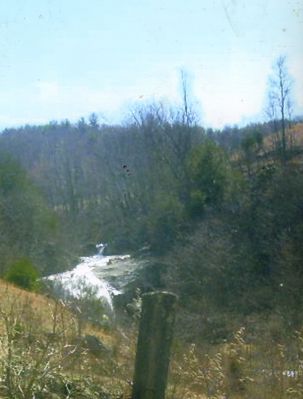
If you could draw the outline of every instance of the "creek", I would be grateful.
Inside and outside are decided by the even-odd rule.
[[[136,259],[128,255],[103,255],[106,248],[105,244],[100,243],[96,245],[98,253],[92,256],[85,257],[81,257],[79,262],[72,270],[48,276],[44,280],[50,283],[51,287],[58,296],[79,299],[87,294],[87,292],[92,292],[96,298],[101,299],[107,305],[110,310],[113,310],[113,298],[119,295],[123,295],[128,289],[135,282],[143,268],[147,266],[149,262],[144,259]]]

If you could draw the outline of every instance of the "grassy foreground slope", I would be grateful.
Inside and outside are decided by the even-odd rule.
[[[126,391],[127,381],[131,367],[127,364],[129,355],[123,342],[125,338],[116,330],[107,331],[84,322],[78,318],[62,303],[40,294],[25,291],[0,280],[0,398],[53,398],[101,398],[116,397]]]
[[[122,328],[116,325],[106,329],[82,322],[62,303],[42,295],[25,291],[0,280],[0,398],[29,399],[35,398],[48,399],[73,398],[98,399],[130,399],[134,359],[137,324]],[[192,398],[197,399],[213,398],[222,399],[227,397],[232,399],[259,398],[269,399],[278,398],[303,398],[302,374],[303,330],[297,331],[290,338],[284,338],[272,318],[267,325],[259,323],[259,333],[255,325],[252,330],[249,326],[241,328],[227,340],[218,344],[195,345],[176,337],[173,347],[166,399]],[[176,330],[180,327],[177,322]]]

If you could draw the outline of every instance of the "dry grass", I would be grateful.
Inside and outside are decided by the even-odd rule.
[[[115,328],[105,329],[81,321],[81,337],[79,333],[79,319],[61,302],[37,293],[27,292],[4,281],[0,280],[0,398],[21,399],[41,398],[45,399],[56,393],[56,398],[85,398],[90,399],[101,398],[100,392],[110,392],[111,397],[121,397],[122,393],[128,391],[132,371],[134,339],[128,337]],[[93,337],[92,344],[88,344],[87,337]]]
[[[108,349],[107,353],[94,353],[81,345],[76,317],[66,306],[42,295],[25,291],[0,280],[0,398],[19,399],[68,399],[129,398],[131,393],[136,337],[136,328],[123,332],[113,327],[109,332],[87,323],[82,328],[83,337],[90,335],[97,337]],[[241,327],[230,341],[220,345],[198,346],[176,342],[173,351],[169,384],[166,397],[170,399],[224,399],[274,399],[303,398],[303,330],[286,339],[280,334],[273,334],[279,327],[270,320],[253,335]]]
[[[233,339],[221,345],[206,347],[197,346],[193,344],[188,346],[181,351],[175,352],[171,366],[170,384],[167,399],[173,399],[256,399],[303,399],[303,329],[295,333],[286,340],[276,341],[268,334],[252,338],[247,334],[246,329],[242,328],[234,334]]]
[[[293,136],[295,143],[296,144],[301,147],[303,146],[303,123],[298,123],[292,127],[290,131],[292,136]]]
[[[256,160],[266,165],[273,162],[274,154],[279,154],[279,149],[281,142],[281,138],[280,133],[273,133],[268,136],[264,138],[262,146],[258,149],[256,154],[255,153],[253,157],[251,153],[252,159],[251,157],[252,167]],[[303,148],[303,123],[298,123],[289,128],[286,130],[287,147],[290,150],[295,150]],[[239,162],[243,157],[243,149],[232,154],[231,159],[235,162]],[[302,156],[299,152],[296,155],[292,154],[293,162],[302,162]]]
[[[5,281],[0,279],[0,299],[1,309],[4,311],[9,311],[12,306],[16,309],[18,309],[23,312],[24,317],[26,314],[26,309],[30,309],[30,315],[35,318],[36,321],[39,321],[39,329],[45,332],[51,332],[53,328],[53,315],[55,308],[57,308],[57,312],[66,325],[66,334],[74,335],[77,328],[77,320],[72,312],[61,302],[55,301],[54,299],[41,294],[27,291],[17,287]],[[98,328],[90,323],[86,323],[84,327],[83,334],[92,335],[96,336],[105,344],[109,347],[114,347],[117,338],[112,334],[103,329]],[[0,333],[3,332],[3,323],[0,319]]]
[[[286,139],[287,137],[288,148],[301,147],[303,146],[303,123],[298,123],[289,128],[286,131]],[[264,150],[265,152],[269,152],[275,150],[281,138],[274,134],[269,135],[271,136],[266,137],[263,144]]]

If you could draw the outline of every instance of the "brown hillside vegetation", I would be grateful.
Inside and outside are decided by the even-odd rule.
[[[53,299],[41,294],[27,291],[20,288],[0,279],[0,292],[1,314],[8,313],[12,311],[20,311],[21,315],[24,319],[28,316],[33,317],[37,323],[35,327],[39,326],[39,331],[47,333],[53,331],[54,327],[54,317],[60,318],[66,327],[65,333],[72,335],[77,329],[78,322],[74,315],[70,312],[62,302],[58,302]],[[86,325],[84,329],[84,334],[94,334],[107,345],[110,346],[114,345],[114,339],[112,335],[100,329],[96,329],[94,326]],[[0,326],[1,332],[3,332],[4,326],[2,318],[0,321]],[[27,320],[32,322],[34,320]]]
[[[86,323],[79,332],[79,320],[61,303],[42,295],[25,291],[0,280],[0,327],[1,331],[0,348],[0,398],[29,399],[35,398],[48,399],[72,398],[99,399],[129,398],[133,371],[134,357],[137,325],[123,330],[123,334],[116,326],[107,331]],[[302,362],[298,354],[303,352],[303,332],[295,332],[289,343],[278,330],[279,322],[273,318],[266,321],[256,320],[251,324],[259,326],[259,332],[252,334],[249,328],[241,328],[225,343],[216,345],[198,346],[184,342],[178,338],[174,343],[167,397],[169,399],[193,398],[198,399],[213,398],[222,399],[228,397],[234,399],[261,397],[267,399],[278,397],[289,398],[301,398],[303,393],[302,378]]]
[[[288,128],[286,132],[288,148],[290,149],[295,148],[302,148],[303,144],[303,123],[295,123],[297,124],[293,124],[290,128]],[[275,148],[280,140],[280,136],[279,138],[280,133],[276,133],[269,136],[264,140],[264,146],[267,151],[269,151]]]
[[[297,145],[302,147],[303,145],[303,123],[297,123],[299,124],[295,124],[291,129],[292,134],[293,132],[295,142]]]
[[[113,393],[113,397],[127,390],[127,381],[130,377],[131,368],[128,364],[129,342],[125,351],[124,337],[117,331],[106,331],[100,328],[81,321],[62,303],[42,295],[25,291],[0,280],[0,330],[1,334],[0,343],[0,398],[21,398],[25,399],[34,398],[108,398],[108,392]]]

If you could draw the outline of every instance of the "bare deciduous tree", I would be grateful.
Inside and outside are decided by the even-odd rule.
[[[197,113],[194,108],[193,101],[191,97],[189,85],[189,77],[187,72],[183,69],[181,69],[180,74],[181,91],[182,99],[182,108],[181,112],[182,116],[182,124],[188,127],[196,124],[198,119]]]
[[[290,110],[292,109],[291,92],[292,80],[288,72],[285,56],[280,56],[276,61],[273,68],[273,73],[271,77],[269,82],[270,86],[268,94],[268,102],[267,113],[270,118],[275,121],[277,117],[280,121],[280,137],[281,153],[283,162],[287,161],[286,160],[287,145],[286,128],[287,117],[290,117],[291,113]]]

